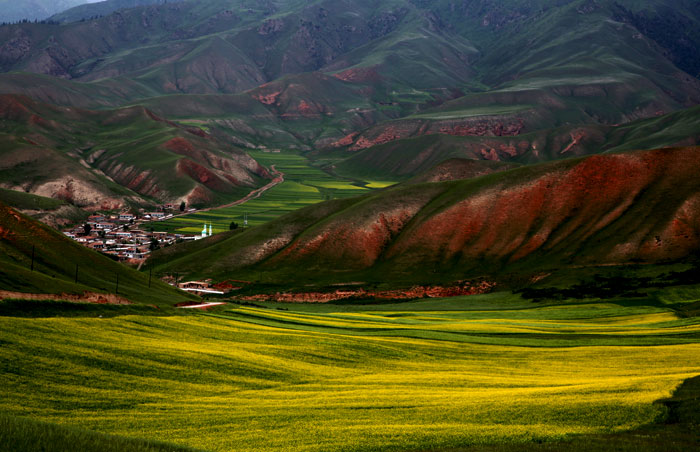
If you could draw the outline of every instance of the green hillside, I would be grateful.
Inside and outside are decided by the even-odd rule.
[[[262,182],[262,178],[267,176],[267,171],[241,150],[220,139],[208,135],[199,128],[180,126],[158,117],[141,106],[97,112],[39,103],[22,96],[0,95],[0,139],[3,144],[0,150],[0,184],[49,197],[62,199],[81,207],[109,209],[131,205],[186,201],[189,205],[203,205],[242,197]]]
[[[46,224],[55,226],[78,223],[86,219],[89,213],[62,200],[34,195],[24,192],[0,188],[0,202],[21,211]]]
[[[297,148],[332,147],[347,140],[360,148],[421,134],[425,126],[451,134],[483,135],[483,127],[492,134],[520,134],[576,124],[620,124],[695,105],[700,101],[700,88],[693,56],[700,48],[700,36],[697,32],[700,13],[695,2],[655,0],[624,2],[576,0],[560,2],[512,0],[504,4],[481,0],[466,6],[447,1],[430,2],[398,0],[377,4],[365,0],[348,2],[281,0],[267,3],[211,0],[174,2],[122,10],[102,17],[60,26],[27,24],[0,28],[0,39],[9,43],[0,50],[0,91],[26,94],[46,102],[94,108],[146,102],[157,114],[203,121],[238,136],[247,144]],[[53,75],[71,82],[38,78],[12,71]],[[334,84],[310,75],[314,71],[344,82]],[[169,97],[186,94],[209,94],[205,101],[189,97]],[[383,121],[407,116],[406,122],[383,125]],[[246,93],[233,100],[224,95]],[[110,6],[85,5],[93,9]]]
[[[194,298],[153,278],[149,286],[149,275],[141,274],[77,243],[48,227],[0,203],[0,290],[38,294],[57,294],[58,299],[63,294],[81,294],[85,292],[95,292],[99,294],[115,294],[118,290],[118,295],[134,302],[170,306],[178,302]],[[78,282],[76,283],[76,265]],[[32,254],[34,257],[32,270]]]
[[[397,140],[356,151],[319,151],[315,153],[320,158],[327,155],[333,159],[330,170],[339,175],[347,177],[391,177],[403,179],[417,175],[450,158],[474,159],[481,166],[493,166],[495,161],[529,164],[606,152],[679,146],[690,146],[700,144],[700,107],[693,107],[661,116],[613,126],[596,124],[557,127],[507,137],[495,136],[454,136],[438,133],[422,135]],[[438,113],[420,115],[426,118]]]
[[[698,169],[700,153],[696,147],[605,155],[513,169],[471,179],[433,183],[399,185],[365,196],[315,205],[292,213],[264,225],[222,239],[210,247],[191,252],[186,246],[170,249],[152,257],[160,272],[185,272],[194,277],[253,280],[285,288],[358,281],[367,286],[409,286],[419,284],[449,284],[467,278],[483,277],[505,282],[520,275],[550,274],[555,269],[644,262],[667,262],[690,257],[700,248],[697,218]]]

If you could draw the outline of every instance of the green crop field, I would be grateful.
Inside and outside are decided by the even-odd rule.
[[[267,308],[230,305],[211,314],[171,315],[129,315],[99,318],[93,309],[80,316],[41,318],[19,315],[8,309],[0,320],[0,380],[4,393],[0,401],[0,447],[26,435],[86,438],[73,445],[106,439],[88,437],[86,430],[123,437],[125,441],[145,440],[170,443],[210,451],[329,451],[428,450],[494,443],[518,450],[519,445],[570,439],[580,434],[602,435],[636,428],[662,418],[666,408],[652,402],[670,395],[681,382],[700,373],[700,318],[680,318],[663,304],[648,306],[613,302],[570,305],[540,305],[503,294],[379,305],[271,305]],[[697,298],[697,290],[685,294]]]
[[[199,233],[205,223],[211,223],[214,233],[226,231],[233,220],[243,227],[244,216],[247,212],[249,226],[260,225],[292,211],[326,200],[350,197],[367,193],[371,189],[383,188],[395,183],[390,181],[378,181],[370,180],[358,182],[335,177],[312,165],[307,158],[294,151],[273,152],[257,151],[250,151],[249,155],[268,168],[274,165],[276,169],[284,174],[285,181],[265,192],[259,197],[240,205],[196,213],[152,224],[157,230],[174,231],[185,233]]]

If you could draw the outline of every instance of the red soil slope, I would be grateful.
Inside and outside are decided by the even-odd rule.
[[[554,265],[579,265],[636,262],[656,262],[684,258],[700,249],[700,148],[694,147],[597,156],[502,173],[475,180],[432,184],[392,190],[367,202],[358,203],[340,214],[312,226],[263,264],[267,269],[306,265],[326,271],[345,271],[366,269],[379,265],[401,268],[419,267],[460,269],[467,276],[495,264],[502,268],[513,264]]]

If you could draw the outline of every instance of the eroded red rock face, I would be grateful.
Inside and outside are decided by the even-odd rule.
[[[201,186],[197,186],[188,194],[186,203],[189,205],[204,204],[211,202],[213,199],[213,195],[205,188]]]
[[[187,175],[196,181],[215,191],[223,191],[228,188],[228,184],[218,177],[215,173],[203,166],[187,158],[183,158],[178,161],[177,168],[178,172],[182,173]]]
[[[20,99],[19,97],[12,95],[0,95],[0,118],[14,120],[19,120],[27,117],[32,114],[29,109]]]
[[[359,150],[401,139],[425,135],[438,134],[444,134],[456,136],[517,136],[524,130],[524,122],[520,119],[497,119],[472,118],[461,120],[437,121],[420,121],[414,120],[398,121],[394,123],[378,125],[358,136],[349,150]],[[343,139],[331,144],[331,147],[346,146],[347,136]],[[502,150],[510,154],[517,151],[508,147]]]
[[[167,141],[163,146],[167,149],[173,152],[178,153],[185,154],[190,153],[194,151],[194,146],[191,142],[184,138],[180,137],[176,137]]]
[[[349,146],[353,143],[356,136],[359,135],[359,132],[353,132],[338,140],[333,143],[329,146],[334,148],[337,147],[342,147]]]
[[[252,96],[260,102],[265,105],[272,105],[276,104],[279,97],[282,92],[280,91],[276,91],[269,93],[257,93]]]
[[[381,80],[381,77],[377,71],[374,67],[368,67],[364,68],[351,68],[336,74],[333,76],[343,81],[352,82],[362,83],[373,82],[377,82]]]
[[[428,199],[424,199],[410,204],[405,204],[396,208],[383,211],[376,211],[370,216],[360,221],[354,222],[347,222],[344,218],[334,221],[309,234],[297,239],[284,249],[276,256],[272,258],[271,263],[282,262],[287,259],[301,260],[312,255],[316,264],[321,265],[326,262],[333,267],[342,261],[345,268],[364,268],[372,266],[377,260],[384,250],[400,232]]]

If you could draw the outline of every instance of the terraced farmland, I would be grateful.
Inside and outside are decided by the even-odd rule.
[[[680,318],[662,304],[651,306],[617,303],[541,306],[499,293],[486,296],[413,302],[406,304],[362,306],[312,306],[274,305],[285,310],[231,306],[209,315],[43,318],[0,317],[0,382],[5,390],[0,402],[0,414],[24,417],[133,438],[145,438],[214,451],[331,451],[422,450],[494,443],[508,445],[554,441],[580,434],[601,434],[626,430],[650,423],[663,414],[665,408],[652,402],[667,396],[684,380],[700,374],[700,318]]]
[[[158,230],[176,231],[186,233],[196,233],[201,231],[204,223],[211,223],[214,233],[226,231],[233,220],[243,227],[244,214],[248,213],[248,226],[260,225],[287,213],[325,200],[349,197],[367,193],[370,189],[381,188],[391,185],[391,181],[373,181],[356,182],[338,179],[311,165],[308,159],[296,152],[290,151],[276,152],[250,151],[250,155],[259,162],[268,167],[274,166],[278,171],[283,172],[285,181],[265,192],[259,197],[240,205],[191,214],[163,222],[159,222],[154,225]]]

